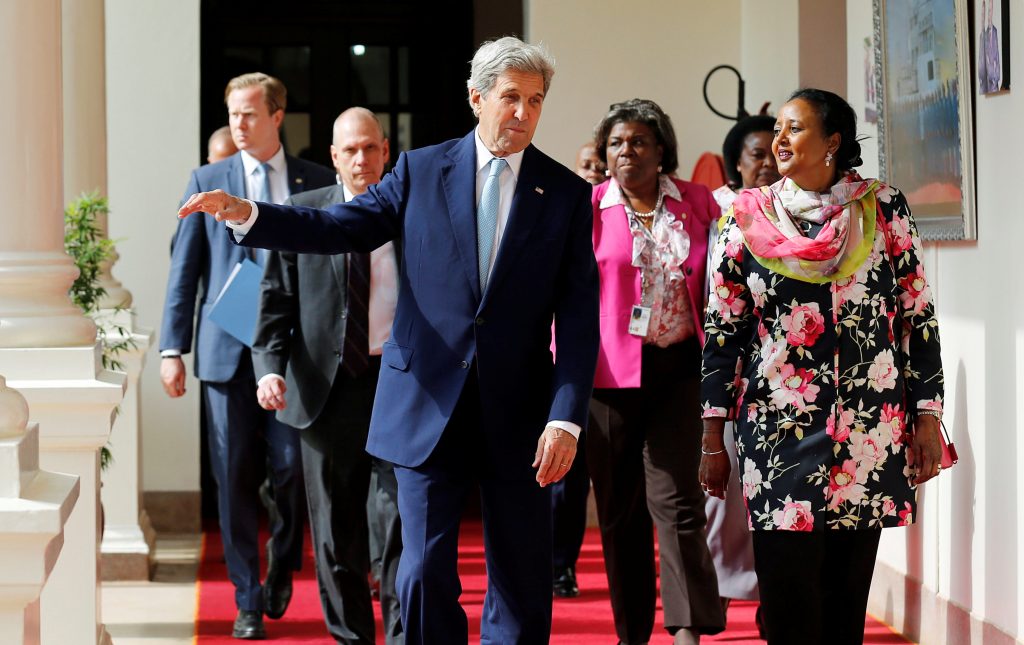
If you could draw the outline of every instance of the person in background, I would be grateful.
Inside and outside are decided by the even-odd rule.
[[[212,469],[218,492],[218,511],[228,573],[233,584],[238,612],[231,632],[236,639],[261,639],[267,637],[262,614],[279,619],[292,597],[291,572],[301,567],[303,524],[302,475],[299,436],[258,406],[254,393],[257,387],[249,348],[208,319],[209,311],[236,266],[246,258],[261,263],[264,256],[233,245],[224,227],[209,219],[193,218],[179,221],[174,239],[160,336],[161,380],[167,395],[176,399],[185,392],[185,368],[181,357],[195,345],[194,367],[202,389],[203,413],[207,421]],[[224,90],[231,133],[239,152],[225,160],[194,169],[186,189],[186,197],[198,191],[220,189],[280,203],[291,194],[332,184],[335,175],[326,168],[286,155],[279,134],[286,105],[286,89],[280,81],[263,73],[250,73],[232,79]],[[270,525],[271,538],[267,546],[268,567],[266,581],[260,582],[260,549],[257,543],[260,483],[266,475],[268,457],[271,464],[273,496],[279,516]]]
[[[397,256],[394,242],[367,254],[318,255],[272,252],[265,268],[253,352],[255,371],[259,377],[257,395],[261,407],[276,411],[278,420],[298,430],[302,439],[302,461],[320,598],[328,632],[339,642],[375,644],[373,608],[366,573],[369,567],[366,501],[373,459],[364,451],[380,366],[381,347],[390,334],[397,295]],[[389,158],[389,144],[374,113],[357,106],[344,111],[334,122],[331,156],[341,184],[293,195],[284,203],[322,208],[348,201],[379,182]],[[375,465],[383,530],[381,608],[387,645],[404,643],[394,580],[402,547],[396,498],[397,485],[392,465],[382,462]]]
[[[232,137],[230,126],[223,126],[212,133],[208,141],[207,149],[208,153],[207,158],[207,162],[211,164],[224,160],[235,154],[238,150]]]
[[[746,508],[740,486],[734,485],[728,489],[725,500],[709,496],[705,508],[707,515],[707,540],[717,574],[723,609],[727,610],[731,599],[758,600],[758,590],[750,532],[748,526]],[[775,118],[767,115],[756,115],[739,120],[730,130],[723,143],[722,155],[729,183],[712,192],[724,215],[731,206],[739,190],[771,185],[780,179],[771,145],[774,134]],[[736,458],[732,422],[725,425],[725,445],[734,473],[741,473]],[[718,226],[712,226],[710,251],[718,237]],[[759,608],[755,619],[760,628],[762,621]]]
[[[678,166],[677,143],[670,118],[651,100],[634,99],[613,105],[596,129],[599,154],[609,169],[610,179],[593,190],[593,244],[600,271],[601,341],[587,442],[587,462],[593,482],[617,636],[622,644],[648,643],[654,627],[657,579],[652,525],[657,529],[664,625],[676,644],[699,643],[700,635],[718,633],[725,627],[715,572],[704,536],[704,495],[697,480],[701,431],[699,396],[702,323],[705,300],[706,247],[710,224],[721,215],[707,187],[668,176]]]
[[[716,189],[712,193],[723,214],[728,210],[736,196],[743,189],[765,186],[776,182],[780,177],[771,147],[774,134],[775,117],[767,115],[753,115],[740,120],[730,129],[723,143],[722,154],[725,171],[728,180],[726,184]],[[717,239],[717,228],[714,235]]]
[[[576,161],[576,174],[595,186],[600,184],[606,180],[606,166],[599,156],[597,149],[597,145],[592,141],[588,141],[581,146],[577,154]]]
[[[564,478],[551,486],[553,525],[553,596],[560,598],[572,598],[579,595],[576,566],[585,536],[587,515],[587,499],[590,489],[590,480],[585,458],[576,461]],[[605,181],[605,166],[598,156],[596,145],[591,141],[583,144],[579,150],[576,159],[576,174],[595,186]],[[585,455],[585,437],[581,435],[577,449]]]
[[[748,510],[761,603],[769,643],[862,643],[867,600],[881,529],[915,522],[917,487],[938,473],[941,454],[938,423],[942,412],[943,380],[937,322],[921,258],[921,242],[904,195],[895,188],[852,172],[861,162],[854,110],[838,95],[820,89],[802,89],[793,94],[777,114],[772,147],[782,179],[771,185],[742,192],[733,203],[714,251],[712,285],[706,323],[702,392],[705,427],[700,472],[702,484],[711,495],[724,498],[730,486],[741,488]],[[723,434],[725,420],[735,420],[735,445],[742,472],[733,476]]]

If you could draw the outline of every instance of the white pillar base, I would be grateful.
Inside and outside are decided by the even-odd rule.
[[[95,318],[97,325],[106,331],[107,344],[115,344],[130,339],[134,345],[118,353],[116,357],[127,376],[127,389],[111,432],[109,448],[112,456],[112,463],[102,474],[103,485],[101,491],[105,522],[101,547],[102,580],[146,580],[150,578],[156,536],[142,505],[142,449],[140,425],[140,401],[139,377],[154,336],[153,330],[136,326],[134,313],[130,310],[103,310]]]
[[[99,345],[88,347],[46,348],[0,348],[0,374],[6,375],[10,386],[19,390],[28,402],[32,420],[40,424],[40,466],[49,470],[77,475],[80,480],[80,497],[65,526],[64,555],[54,567],[40,600],[41,642],[46,645],[96,645],[110,639],[100,620],[99,581],[99,450],[108,441],[115,408],[123,398],[126,376],[100,368]]]
[[[0,427],[0,514],[0,629],[5,643],[37,645],[40,641],[40,593],[56,563],[64,542],[64,527],[79,496],[79,483],[77,477],[38,470],[38,426],[32,424],[25,430]],[[0,414],[8,419],[8,410],[1,410]]]

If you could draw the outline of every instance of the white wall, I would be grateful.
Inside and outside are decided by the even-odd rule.
[[[846,93],[847,100],[857,108],[858,133],[865,138],[861,141],[863,165],[858,170],[864,177],[878,177],[878,133],[877,124],[869,123],[865,120],[865,109],[866,93],[864,77],[864,39],[870,37],[872,45],[869,55],[873,56],[873,24],[872,3],[855,1],[847,2],[847,73],[848,89]]]
[[[556,72],[535,140],[540,149],[572,168],[579,145],[591,138],[594,125],[603,117],[611,103],[637,97],[655,100],[672,118],[679,143],[680,177],[688,179],[698,156],[705,151],[719,151],[725,135],[732,123],[712,114],[705,105],[700,91],[707,71],[719,64],[740,65],[740,0],[697,1],[635,0],[628,2],[595,2],[591,0],[524,0],[526,39],[544,43],[556,59]],[[710,89],[712,100],[723,112],[736,107],[735,84],[724,81],[730,76],[723,72]],[[748,110],[756,99],[748,99]]]
[[[960,453],[960,463],[921,492],[920,526],[884,532],[871,607],[898,626],[916,630],[922,643],[1001,643],[1024,639],[1024,477],[1024,308],[1016,263],[1024,233],[1024,218],[1019,211],[1020,150],[1024,144],[1020,115],[1024,113],[1024,86],[1017,82],[1009,94],[991,97],[975,96],[978,241],[928,245],[925,261],[937,303],[946,381],[946,422]],[[850,100],[863,116],[862,38],[870,29],[870,3],[854,0],[847,3]],[[1011,69],[1024,70],[1024,11],[1011,12]],[[877,170],[877,149],[865,145],[865,175]],[[862,124],[861,131],[875,136],[873,129]]]
[[[169,242],[176,226],[175,213],[190,172],[199,157],[199,0],[106,0],[108,183],[111,213],[109,221],[109,236],[116,241],[120,259],[112,271],[132,294],[139,324],[159,330],[169,262]],[[145,491],[199,490],[198,382],[191,376],[190,360],[186,397],[172,401],[164,394],[159,379],[159,359],[154,346],[139,382],[142,391],[141,420]]]
[[[747,82],[747,109],[755,113],[764,101],[771,101],[769,110],[772,115],[784,104],[788,96],[799,87],[799,43],[798,38],[799,0],[742,0],[740,24],[741,50],[741,70]]]

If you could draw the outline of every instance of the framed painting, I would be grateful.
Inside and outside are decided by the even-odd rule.
[[[923,240],[953,240],[976,239],[972,91],[967,0],[874,0],[875,54],[878,72],[876,80],[879,136],[879,177],[900,190],[906,195]]]
[[[980,11],[975,22],[977,61],[977,86],[980,94],[994,94],[1010,89],[1009,24],[1009,0],[981,0]]]

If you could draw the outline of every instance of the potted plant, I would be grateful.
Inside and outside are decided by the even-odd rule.
[[[107,199],[95,191],[78,197],[67,206],[64,214],[65,224],[65,250],[74,262],[80,273],[69,289],[70,299],[87,315],[95,319],[100,311],[100,304],[106,292],[100,281],[102,266],[114,255],[114,242],[104,236],[99,224],[99,218],[107,215],[109,211]],[[132,335],[113,318],[97,325],[98,338],[102,343],[102,365],[104,369],[121,370],[123,366],[118,357],[121,352],[136,345]],[[100,453],[101,469],[105,470],[113,459],[108,447],[104,446]],[[116,307],[115,312],[123,308]]]

